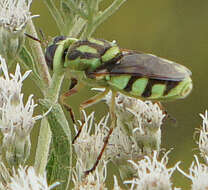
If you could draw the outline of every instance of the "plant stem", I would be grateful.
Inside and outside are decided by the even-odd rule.
[[[62,31],[63,31],[65,27],[63,26],[65,25],[63,21],[63,19],[61,15],[54,4],[55,3],[50,1],[52,0],[44,0],[45,3],[54,19],[59,29],[60,33],[62,33]]]
[[[36,65],[38,69],[39,74],[46,86],[47,88],[50,85],[51,81],[51,79],[49,71],[46,63],[44,54],[42,50],[41,45],[40,43],[34,40],[30,40],[30,45],[33,52],[32,52],[34,57],[35,56],[37,61]],[[28,33],[37,38],[38,38],[34,25],[31,19],[30,21],[29,19],[28,23],[27,28]]]
[[[51,139],[51,133],[50,128],[48,122],[46,118],[45,118],[41,120],[41,125],[39,133],[37,149],[36,148],[35,164],[35,168],[37,173],[42,174],[45,170],[47,163]],[[37,61],[35,64],[38,69],[39,74],[42,79],[44,84],[45,84],[45,88],[40,90],[42,91],[45,96],[47,92],[47,90],[51,82],[51,79],[45,59],[40,43],[34,40],[31,40],[30,43],[31,48],[33,52],[32,52]],[[31,19],[28,23],[27,28],[28,33],[37,38],[37,34],[33,23]]]
[[[81,36],[81,39],[86,39],[86,38],[91,36],[93,32],[92,33],[93,29],[93,22],[89,17],[89,19],[86,25],[87,25],[84,31]]]
[[[47,164],[49,152],[51,140],[52,135],[49,124],[48,123],[47,118],[43,118],[41,122],[41,127],[39,133],[38,142],[36,152],[36,154],[34,166],[35,169],[38,174],[42,174],[46,171],[45,170]]]
[[[80,16],[84,19],[85,19],[89,18],[87,16],[83,11],[84,10],[82,10],[78,7],[76,5],[73,1],[69,0],[65,1],[65,2],[72,11]]]
[[[120,8],[120,6],[127,0],[115,0],[109,7],[105,9],[102,13],[96,16],[94,15],[98,13],[94,10],[97,13],[93,14],[92,12],[89,13],[88,17],[87,21],[88,19],[87,25],[81,37],[83,39],[91,36],[98,27],[101,24],[109,17]],[[90,9],[89,7],[89,11],[94,11]],[[94,4],[94,6],[99,6],[95,4]]]

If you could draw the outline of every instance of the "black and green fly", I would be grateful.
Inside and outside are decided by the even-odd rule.
[[[170,100],[184,98],[189,94],[192,88],[192,81],[190,77],[191,73],[186,67],[171,61],[156,56],[151,54],[146,54],[134,51],[119,48],[114,42],[109,42],[105,40],[90,39],[86,40],[79,40],[72,38],[68,38],[61,36],[55,38],[53,44],[48,47],[45,54],[48,65],[53,66],[53,62],[56,62],[55,57],[62,57],[63,63],[63,67],[67,68],[69,76],[71,77],[78,75],[78,81],[100,87],[105,87],[106,91],[110,90],[123,93],[123,94],[141,99],[160,100]]]
[[[149,100],[172,100],[184,98],[191,92],[192,88],[191,72],[186,67],[171,61],[156,56],[151,54],[146,54],[131,50],[121,49],[115,42],[111,42],[104,40],[90,38],[85,40],[80,40],[63,36],[59,36],[54,39],[53,44],[47,47],[45,56],[48,65],[52,67],[59,62],[66,68],[66,75],[73,79],[70,90],[62,97],[62,101],[64,102],[64,98],[73,94],[78,91],[82,85],[91,85],[94,87],[100,87],[105,88],[105,91],[82,103],[80,109],[83,109],[99,101],[111,90],[112,92],[112,101],[110,109],[112,126],[104,146],[99,156],[101,157],[112,131],[116,124],[115,108],[115,97],[117,92],[124,93],[122,94],[140,99]],[[94,170],[98,163],[100,158],[99,157],[93,168],[88,171],[89,172]],[[70,107],[64,103],[65,106],[70,110]]]

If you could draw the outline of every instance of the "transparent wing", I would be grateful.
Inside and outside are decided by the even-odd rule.
[[[113,76],[118,75],[122,75],[127,74],[132,76],[145,77],[151,78],[153,79],[166,80],[179,81],[191,75],[191,71],[189,70],[185,67],[181,65],[176,63],[156,56],[151,54],[147,54],[131,52],[131,53],[127,54],[129,53],[124,54],[122,58],[117,62],[113,64],[106,65],[106,67],[99,70],[99,69],[93,74],[96,75],[102,75],[109,74]]]

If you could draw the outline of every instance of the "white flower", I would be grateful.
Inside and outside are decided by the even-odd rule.
[[[28,20],[32,18],[30,11],[29,11],[32,0],[1,0],[0,5],[0,26],[2,26],[12,32],[17,32],[22,30],[25,26]]]
[[[204,190],[208,189],[208,166],[200,163],[197,156],[195,154],[195,162],[193,161],[189,169],[189,174],[187,174],[178,167],[178,169],[181,173],[192,181],[192,190]]]
[[[7,186],[11,181],[11,176],[9,171],[6,167],[2,161],[2,159],[0,159],[0,190],[5,190]]]
[[[79,125],[83,126],[81,133],[74,143],[74,146],[77,157],[82,160],[83,172],[92,168],[92,167],[96,161],[99,154],[103,146],[105,137],[108,133],[107,125],[108,117],[102,118],[100,122],[98,124],[94,124],[94,113],[92,113],[87,117],[85,113],[86,112],[83,112],[85,117],[85,122],[83,125],[82,123]],[[103,163],[103,160],[107,160],[105,151],[99,163]],[[92,134],[92,130],[95,130],[94,134]]]
[[[113,190],[122,190],[118,184],[117,178],[118,177],[114,176],[114,186]]]
[[[15,61],[16,56],[17,57],[23,46],[25,41],[25,37],[24,33],[26,26],[26,25],[31,18],[35,17],[37,16],[31,16],[29,9],[32,2],[32,0],[0,0],[0,53],[6,60],[10,67]]]
[[[129,111],[137,117],[138,123],[138,127],[133,130],[139,130],[141,134],[143,134],[153,132],[158,130],[161,126],[163,122],[165,115],[158,104],[157,103],[153,103],[150,101],[146,101],[144,102],[140,100],[136,99],[136,102],[134,98],[135,104],[131,107],[126,109]]]
[[[10,180],[12,181],[8,184],[8,190],[50,190],[59,184],[60,183],[55,183],[50,186],[47,184],[46,173],[43,174],[45,175],[37,175],[33,167],[24,167],[20,166],[17,171],[13,170],[13,173]]]
[[[128,179],[134,176],[135,172],[134,168],[132,166],[128,161],[129,160],[136,160],[142,157],[143,155],[141,148],[140,148],[135,140],[127,135],[122,131],[120,127],[116,127],[116,129],[114,129],[109,141],[109,143],[106,149],[106,153],[110,159],[114,164],[117,169],[119,170],[121,178],[124,180],[124,179]]]
[[[116,113],[118,121],[120,120],[119,124],[118,125],[120,124],[124,126],[124,128],[128,127],[134,129],[134,130],[138,130],[142,133],[146,133],[149,131],[157,131],[161,126],[166,115],[159,104],[160,103],[153,103],[150,101],[142,101],[136,98],[126,96],[120,93],[117,93],[116,100]],[[112,94],[113,93],[109,92],[104,99],[105,99],[107,104],[110,105],[111,103],[111,98]],[[97,88],[93,88],[93,90],[103,91],[103,89]]]
[[[16,66],[15,74],[9,74],[8,71],[7,65],[4,59],[0,56],[1,67],[0,67],[3,73],[3,76],[0,77],[0,107],[2,107],[5,102],[6,104],[6,97],[7,97],[11,96],[13,99],[18,101],[21,91],[23,83],[23,81],[27,78],[31,71],[27,71],[22,75],[20,71],[20,67],[18,63]]]
[[[24,167],[20,165],[17,169],[17,173],[16,171],[13,167],[13,169],[7,169],[2,161],[1,163],[0,161],[0,190],[50,190],[54,187],[60,184],[57,182],[49,186],[47,183],[46,174],[45,172],[43,175],[37,175],[34,168],[32,166],[28,167],[29,166]]]
[[[73,190],[107,190],[106,185],[105,187],[105,182],[107,174],[107,162],[103,162],[103,165],[100,167],[99,168],[97,167],[94,172],[89,173],[87,176],[83,176],[83,169],[85,166],[83,165],[85,165],[81,159],[78,159],[76,165],[76,169],[73,173],[73,176],[72,181],[73,179],[74,186]]]
[[[0,108],[2,115],[0,118],[1,123],[0,126],[2,133],[6,135],[7,134],[14,133],[19,136],[22,137],[28,136],[30,134],[31,130],[34,125],[35,121],[43,117],[39,115],[33,117],[34,108],[38,105],[36,104],[35,104],[31,94],[26,103],[26,105],[24,105],[23,100],[23,94],[20,95],[19,103],[14,105],[12,102],[12,100],[11,96],[9,97],[7,101],[2,108]]]
[[[129,161],[137,171],[137,177],[131,180],[123,182],[126,184],[131,184],[131,190],[167,190],[172,189],[172,184],[170,180],[171,177],[176,168],[179,163],[178,163],[172,168],[167,169],[166,164],[167,166],[168,160],[168,156],[166,155],[170,152],[168,152],[162,157],[161,161],[157,161],[157,153],[155,150],[152,157],[145,156],[143,160],[141,160],[136,163],[132,161]]]
[[[12,165],[14,165],[23,164],[27,159],[29,157],[31,144],[30,141],[30,133],[34,125],[36,120],[41,118],[44,117],[40,115],[33,117],[34,108],[37,106],[32,98],[32,95],[29,97],[25,107],[23,101],[23,96],[21,93],[20,97],[19,102],[18,104],[14,104],[13,105],[11,96],[9,97],[7,101],[2,108],[0,108],[1,112],[0,121],[0,128],[3,135],[3,147],[5,152],[5,156],[8,163]]]
[[[109,144],[107,148],[107,153],[112,159],[113,161],[115,158],[116,163],[118,163],[118,160],[123,160],[135,159],[139,158],[142,154],[140,147],[139,148],[137,144],[133,139],[128,136],[122,131],[120,127],[116,127],[113,132],[109,141]]]
[[[144,154],[150,154],[154,150],[159,151],[161,142],[161,127],[164,119],[166,115],[159,105],[159,103],[153,103],[150,101],[142,101],[138,99],[126,96],[118,92],[115,101],[116,105],[115,110],[117,118],[117,127],[120,127],[126,134],[126,135],[130,137],[133,142],[140,146]],[[111,102],[112,93],[110,91],[105,98],[107,104],[110,106]],[[103,90],[101,89],[93,89],[96,90]]]
[[[200,131],[199,141],[198,143],[200,151],[202,156],[206,161],[208,164],[208,114],[206,109],[204,116],[203,114],[200,114],[201,118],[202,116],[203,122],[202,127]]]

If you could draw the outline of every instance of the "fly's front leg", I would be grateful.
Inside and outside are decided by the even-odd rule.
[[[98,102],[108,94],[109,90],[107,89],[105,89],[105,91],[99,94],[94,96],[86,101],[80,104],[80,112],[81,122],[82,124],[77,134],[74,138],[72,142],[74,145],[74,143],[79,136],[81,132],[84,125],[85,119],[84,121],[84,117],[83,110],[88,107]]]
[[[86,171],[85,172],[85,176],[87,176],[87,175],[95,170],[98,164],[101,159],[105,149],[108,143],[110,137],[113,131],[113,130],[116,126],[116,121],[115,106],[115,102],[116,92],[113,92],[112,90],[112,94],[110,108],[111,124],[110,129],[108,134],[105,138],[104,140],[104,144],[97,158],[95,163],[92,168]]]
[[[68,91],[60,96],[60,101],[61,103],[66,109],[70,114],[70,116],[74,124],[76,122],[75,119],[74,113],[70,105],[68,105],[65,101],[67,97],[68,99],[68,97],[73,95],[78,92],[83,85],[81,84],[83,83],[78,83],[77,79],[73,78],[71,79],[71,83]]]

